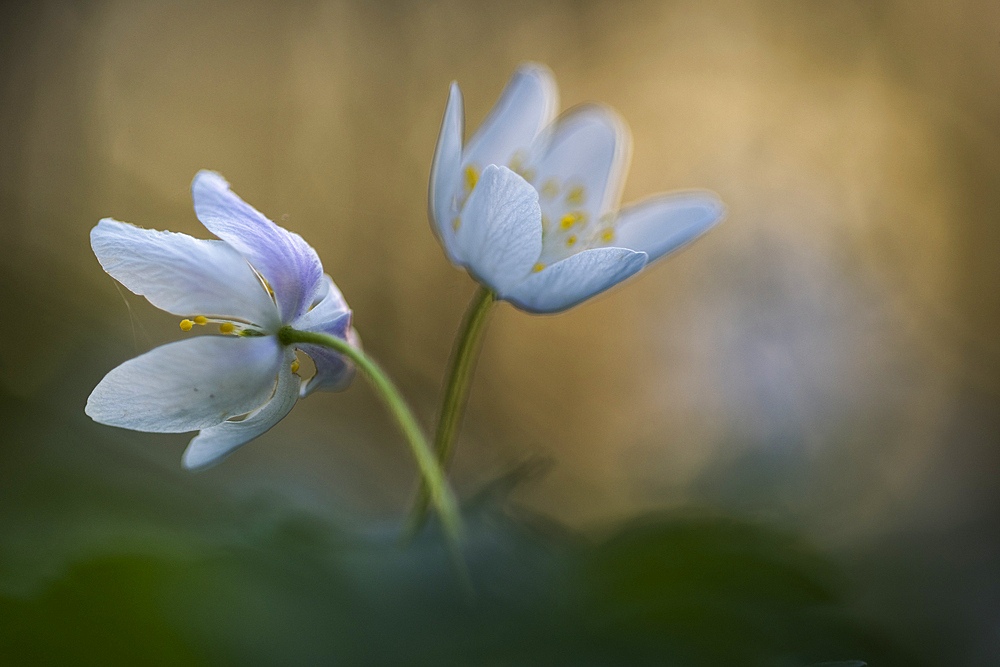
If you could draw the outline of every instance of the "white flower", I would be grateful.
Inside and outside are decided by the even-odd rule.
[[[429,218],[451,262],[461,265],[498,295],[528,312],[545,313],[563,311],[603,291],[641,270],[646,264],[693,240],[723,218],[726,209],[713,192],[693,191],[653,196],[618,210],[630,157],[631,140],[628,128],[613,109],[595,104],[576,106],[555,119],[559,95],[551,72],[541,65],[526,64],[517,69],[488,117],[463,147],[464,115],[462,96],[457,83],[453,82],[432,165],[429,192]]]
[[[198,469],[219,461],[241,445],[267,431],[290,411],[298,398],[317,390],[342,390],[351,382],[355,368],[329,349],[311,345],[296,345],[316,363],[316,374],[302,385],[294,347],[281,344],[277,334],[283,326],[333,335],[356,344],[358,338],[351,326],[351,311],[314,251],[300,236],[276,225],[230,191],[228,183],[218,174],[202,170],[191,184],[195,210],[200,222],[222,240],[204,240],[177,233],[149,230],[109,219],[102,220],[91,232],[92,247],[103,268],[115,279],[162,310],[184,317],[180,327],[187,332],[197,325],[217,325],[221,335],[198,336],[164,345],[126,362],[109,372],[90,395],[85,412],[100,423],[146,432],[182,432],[200,430],[183,455],[183,466]]]

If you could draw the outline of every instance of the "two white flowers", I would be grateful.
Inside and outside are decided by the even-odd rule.
[[[233,194],[220,175],[204,171],[195,177],[192,187],[196,216],[219,240],[200,240],[181,234],[148,230],[105,218],[91,231],[92,246],[102,266],[111,276],[161,309],[182,317],[181,329],[212,325],[221,335],[198,336],[161,346],[112,370],[89,396],[86,413],[103,424],[150,432],[200,431],[184,452],[184,467],[199,468],[217,462],[282,419],[300,398],[316,390],[340,390],[350,384],[355,368],[327,346],[282,342],[282,329],[328,334],[358,346],[350,309],[314,251],[301,237],[278,226]],[[428,209],[431,222],[450,260],[466,269],[498,297],[532,313],[562,312],[635,274],[648,263],[691,241],[723,218],[725,208],[714,194],[704,191],[655,196],[619,210],[631,149],[629,129],[612,109],[594,104],[577,107],[556,118],[559,96],[551,73],[541,65],[525,64],[517,70],[479,130],[463,146],[464,114],[460,89],[453,82],[431,169]],[[316,374],[304,383],[297,372],[296,348],[315,361]]]

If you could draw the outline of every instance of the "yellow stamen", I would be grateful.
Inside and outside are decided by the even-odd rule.
[[[199,325],[203,325],[207,324],[208,320],[205,316],[203,316],[199,315],[194,318],[193,323]]]
[[[236,327],[232,323],[228,322],[223,322],[225,323],[220,324],[219,329],[221,333],[226,334],[232,333]]]
[[[582,205],[585,200],[585,188],[582,186],[575,186],[569,190],[566,196],[566,202],[573,205]]]
[[[180,323],[180,327],[182,331],[190,331],[193,327],[195,323],[188,319],[183,319]]]
[[[533,268],[532,271],[537,273],[538,272],[542,271],[545,267],[545,265],[541,263],[536,263]]]
[[[271,286],[266,278],[255,269],[251,267],[256,275],[272,298],[274,297],[274,292]]]
[[[475,187],[479,178],[479,172],[474,166],[470,165],[466,167],[464,174],[466,189],[471,192]]]
[[[567,247],[572,247],[577,242],[577,238],[574,234],[566,239],[566,243]]]
[[[563,229],[567,229],[577,223],[586,222],[587,216],[586,212],[582,211],[573,211],[564,216],[561,221],[561,225]]]
[[[544,197],[550,199],[555,197],[558,193],[559,188],[558,183],[555,178],[550,178],[545,181],[540,190],[540,194]]]
[[[614,229],[610,228],[605,228],[601,234],[601,238],[603,242],[608,243],[614,240],[615,236]]]
[[[453,230],[457,232],[459,229],[461,225],[461,221],[460,217],[457,216],[453,219],[452,224]]]
[[[298,360],[297,359],[291,363],[291,371],[292,373],[296,373],[299,369],[300,365]]]
[[[524,179],[530,183],[535,179],[536,175],[535,171],[531,169],[525,169],[524,171],[519,173]]]

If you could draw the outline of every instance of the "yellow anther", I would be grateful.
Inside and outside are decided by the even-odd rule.
[[[565,230],[577,223],[586,221],[587,215],[584,211],[574,211],[564,216],[561,220],[561,227]]]
[[[219,329],[221,333],[226,334],[232,333],[236,327],[232,323],[228,322],[223,322],[225,323],[220,324]]]
[[[477,169],[474,166],[470,165],[466,167],[464,174],[465,176],[465,185],[467,190],[470,191],[474,189],[478,181],[480,175]]]
[[[188,319],[183,319],[179,325],[182,331],[190,331],[193,327],[195,323]]]
[[[524,179],[530,183],[534,180],[536,176],[536,172],[531,169],[526,169],[521,172],[518,172]]]
[[[508,166],[513,172],[519,173],[523,165],[524,161],[524,156],[522,151],[517,151],[511,158]]]
[[[203,325],[207,324],[208,320],[205,316],[203,316],[199,315],[194,318],[193,323],[199,325]]]
[[[295,373],[299,370],[300,366],[299,362],[297,359],[291,363],[291,373]]]
[[[566,202],[573,205],[582,205],[585,200],[585,188],[582,186],[575,186],[569,190],[566,196]]]
[[[559,189],[558,182],[553,178],[548,178],[540,189],[540,194],[544,197],[550,199],[555,197],[558,193]]]
[[[615,238],[615,234],[614,229],[609,227],[604,229],[601,233],[601,240],[606,243],[612,242]]]
[[[545,265],[541,263],[536,263],[533,268],[532,271],[536,273],[542,271],[545,267]]]
[[[453,230],[457,232],[459,229],[461,225],[461,221],[460,217],[457,216],[453,219],[452,224]]]
[[[572,235],[566,239],[566,243],[567,247],[571,247],[576,244],[578,238],[574,235]]]

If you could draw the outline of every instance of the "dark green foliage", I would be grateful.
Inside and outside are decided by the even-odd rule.
[[[77,418],[39,420],[29,404],[12,400],[0,405],[10,429],[0,492],[0,665],[498,665],[539,666],[634,665],[804,667],[831,660],[860,659],[880,667],[920,665],[851,614],[844,601],[848,585],[825,559],[794,534],[708,513],[650,515],[617,527],[598,540],[525,512],[514,512],[503,498],[524,471],[497,482],[465,506],[468,537],[465,553],[476,594],[471,599],[459,584],[434,526],[407,548],[397,544],[401,520],[349,531],[274,498],[238,501],[184,473],[146,463],[102,438],[117,434]]]

